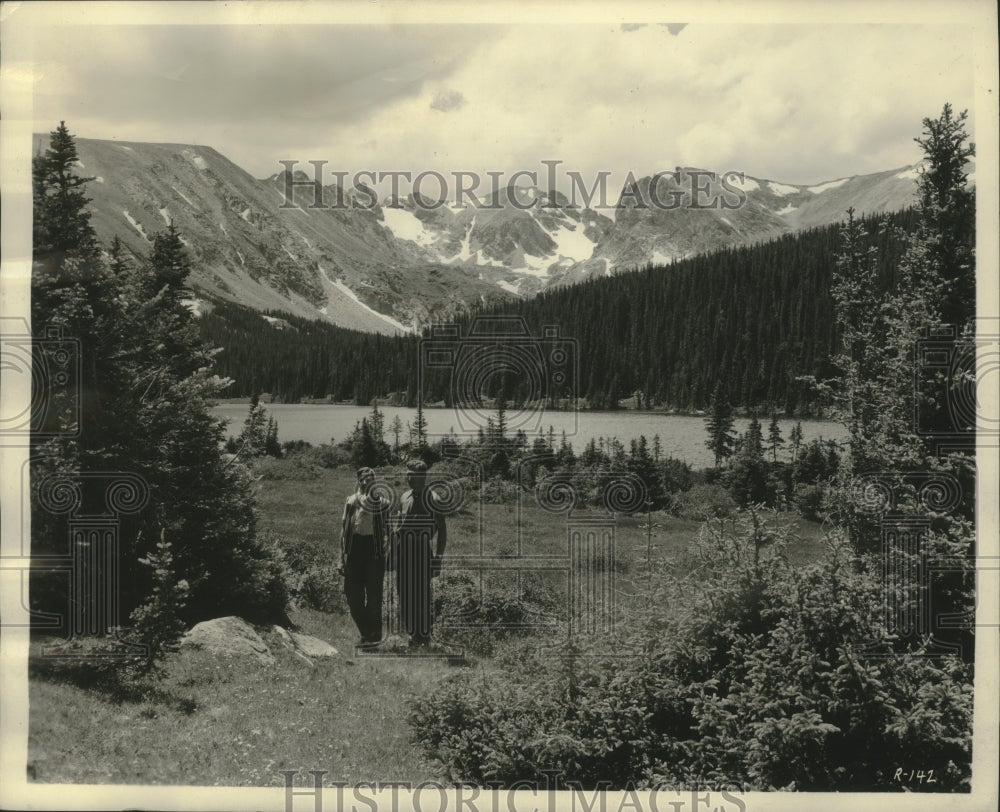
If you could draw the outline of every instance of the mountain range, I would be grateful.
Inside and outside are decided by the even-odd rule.
[[[918,165],[805,186],[687,168],[641,178],[623,188],[614,207],[599,210],[582,206],[558,191],[523,186],[502,188],[481,200],[461,206],[407,196],[355,205],[365,190],[327,185],[317,191],[304,173],[294,173],[291,200],[285,200],[289,177],[281,173],[257,180],[214,149],[205,146],[127,142],[78,138],[79,173],[94,180],[86,186],[95,231],[105,244],[116,234],[135,257],[148,255],[153,235],[173,222],[193,256],[193,307],[220,297],[261,310],[282,311],[368,332],[408,332],[466,311],[470,305],[504,297],[526,297],[548,288],[653,264],[660,265],[722,247],[752,244],[788,233],[841,220],[850,206],[862,213],[899,210],[914,203]],[[321,209],[311,207],[318,192],[324,201],[348,203]],[[47,136],[35,135],[35,153],[46,148]]]

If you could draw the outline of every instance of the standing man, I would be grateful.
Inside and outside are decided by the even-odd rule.
[[[374,470],[366,466],[357,470],[357,490],[347,498],[342,519],[342,570],[344,578],[344,591],[351,615],[361,635],[358,645],[367,648],[375,647],[382,639],[383,580],[385,568],[385,546],[387,542],[387,518],[388,504],[370,491],[376,479]]]
[[[399,520],[396,527],[394,548],[401,626],[410,636],[411,646],[422,647],[429,643],[433,624],[432,609],[432,578],[438,576],[447,541],[447,533],[444,515],[439,509],[438,500],[431,489],[426,488],[427,465],[421,460],[410,460],[407,464],[407,482],[410,488],[401,498]],[[435,544],[434,553],[431,546],[433,540]]]

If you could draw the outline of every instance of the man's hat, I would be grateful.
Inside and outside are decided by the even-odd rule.
[[[357,476],[358,480],[360,480],[370,475],[370,476],[375,477],[375,472],[371,467],[363,466],[357,470]]]
[[[414,458],[408,460],[406,464],[407,469],[409,473],[426,474],[428,469],[426,463],[422,460]]]

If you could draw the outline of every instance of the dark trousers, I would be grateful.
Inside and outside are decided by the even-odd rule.
[[[430,545],[425,536],[415,533],[413,537],[401,539],[398,552],[397,581],[401,627],[417,642],[424,642],[430,637],[433,623],[432,598],[432,557]]]
[[[352,541],[350,553],[345,564],[344,591],[351,615],[362,637],[365,642],[379,642],[382,637],[382,614],[384,563],[381,557],[376,557],[375,542],[372,537],[355,537]]]

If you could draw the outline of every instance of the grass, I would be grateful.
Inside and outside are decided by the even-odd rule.
[[[272,645],[278,661],[268,668],[188,649],[171,656],[159,681],[127,696],[71,679],[66,669],[34,657],[30,669],[29,775],[39,782],[255,786],[282,785],[280,770],[328,769],[327,781],[420,780],[441,779],[412,743],[405,719],[416,697],[433,691],[454,669],[447,660],[353,656],[357,632],[346,612],[322,612],[301,608],[291,616],[304,632],[332,643],[342,655],[310,667]],[[261,528],[287,548],[298,548],[322,559],[339,560],[339,530],[343,499],[354,489],[354,472],[344,468],[313,471],[314,479],[262,479],[257,486]],[[519,515],[510,505],[467,506],[449,520],[448,556],[477,555],[481,544],[488,555],[509,556],[516,552]],[[646,515],[616,517],[616,582],[624,610],[646,571],[647,537]],[[529,497],[520,518],[524,554],[566,556],[567,516],[544,512]],[[652,566],[668,566],[698,532],[698,522],[653,513]],[[799,520],[801,539],[787,551],[794,564],[814,560],[823,548],[819,526]],[[523,578],[565,589],[565,573],[549,573]],[[500,673],[490,657],[470,657],[468,662],[488,672]],[[487,583],[509,585],[512,573],[488,575]],[[599,516],[595,510],[574,513],[573,520]]]

